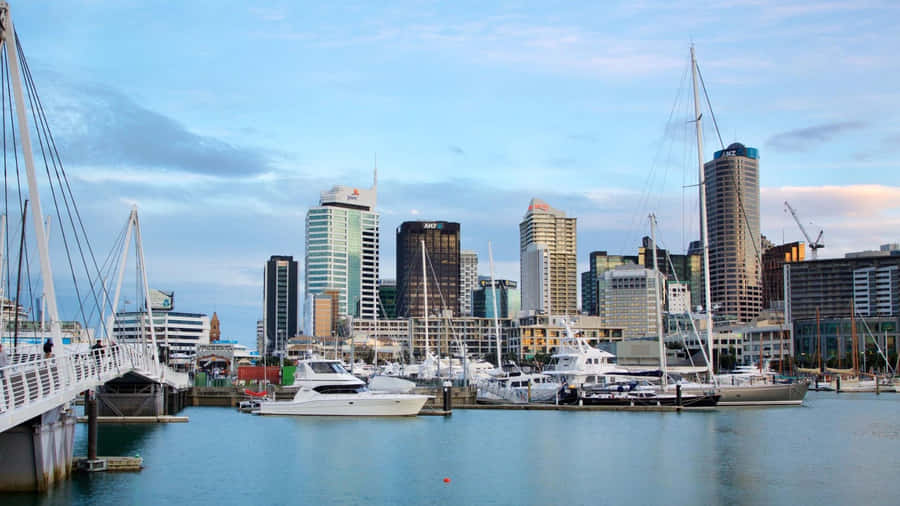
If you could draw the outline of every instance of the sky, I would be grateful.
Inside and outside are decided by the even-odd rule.
[[[735,140],[760,149],[761,231],[776,244],[804,239],[783,204],[789,200],[812,235],[824,229],[822,258],[900,241],[900,59],[900,5],[889,1],[720,0],[716,1],[552,2],[373,2],[145,2],[93,0],[11,2],[13,19],[94,247],[106,252],[135,204],[139,208],[150,285],[175,292],[175,310],[219,314],[223,336],[255,347],[256,320],[262,316],[263,265],[269,255],[286,254],[304,262],[304,214],[331,185],[370,186],[377,155],[382,278],[395,277],[395,229],[405,220],[437,219],[461,222],[463,248],[478,251],[480,273],[488,274],[488,241],[492,242],[497,278],[519,279],[518,224],[535,196],[577,218],[579,269],[586,270],[590,250],[633,255],[649,228],[647,214],[658,215],[660,245],[678,253],[698,237],[697,156],[690,83],[690,47],[693,43],[712,107],[703,116],[704,159]],[[61,317],[74,318],[75,304],[61,302]]]

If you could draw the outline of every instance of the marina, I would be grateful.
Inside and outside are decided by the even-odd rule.
[[[900,435],[896,395],[810,393],[801,408],[720,408],[682,412],[558,411],[527,411],[495,409],[454,409],[453,416],[381,419],[317,417],[255,417],[224,408],[187,407],[182,413],[191,419],[187,424],[100,426],[100,455],[141,455],[144,467],[139,473],[78,475],[43,494],[4,495],[4,505],[159,503],[188,500],[195,504],[269,504],[301,501],[310,504],[594,504],[599,502],[638,504],[885,504],[885,498],[898,495]],[[75,454],[85,454],[86,426],[76,428]],[[649,475],[661,486],[645,486]]]

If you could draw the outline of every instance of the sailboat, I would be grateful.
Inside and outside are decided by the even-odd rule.
[[[721,395],[719,406],[766,405],[801,405],[808,389],[807,382],[761,384],[718,385],[714,373],[712,363],[713,352],[711,298],[709,263],[709,243],[708,222],[706,212],[706,183],[705,179],[700,105],[697,78],[698,73],[694,47],[691,45],[691,67],[699,175],[700,225],[703,247],[704,283],[706,310],[706,342],[708,349],[706,354],[710,383],[705,384],[689,383],[682,383],[683,391],[690,393],[703,392],[712,387]]]

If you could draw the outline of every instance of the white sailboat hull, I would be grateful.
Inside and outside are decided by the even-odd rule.
[[[319,394],[303,400],[262,402],[257,414],[264,415],[326,416],[416,416],[430,396],[409,394],[381,394],[369,392],[355,394]]]

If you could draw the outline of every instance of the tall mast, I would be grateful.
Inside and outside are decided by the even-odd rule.
[[[694,47],[691,45],[691,58],[692,82],[693,88],[695,120],[698,159],[699,185],[700,228],[703,246],[704,284],[705,292],[705,305],[707,325],[708,369],[710,380],[714,382],[712,326],[710,278],[709,259],[709,243],[707,225],[706,194],[706,185],[703,158],[703,147],[701,122],[702,116],[700,111],[697,78],[697,71]]]
[[[661,278],[658,266],[658,255],[655,237],[655,230],[656,220],[654,214],[650,214],[651,239],[653,251],[654,277],[654,285],[656,312],[656,319],[658,342],[659,346],[661,377],[661,384],[664,389],[667,382],[667,368],[662,326],[662,314],[660,296],[660,284]]]
[[[489,259],[492,293],[494,318],[497,366],[498,370],[502,370],[501,351],[501,343],[499,322],[498,315],[497,300],[496,283],[494,277],[494,266],[493,262],[491,242],[489,241],[488,245],[489,251]]]
[[[429,355],[429,331],[428,327],[429,323],[428,297],[427,283],[426,262],[425,245],[424,240],[420,240],[421,246],[422,268],[422,276],[424,296],[424,323],[425,327],[424,336],[425,359],[427,359]]]

